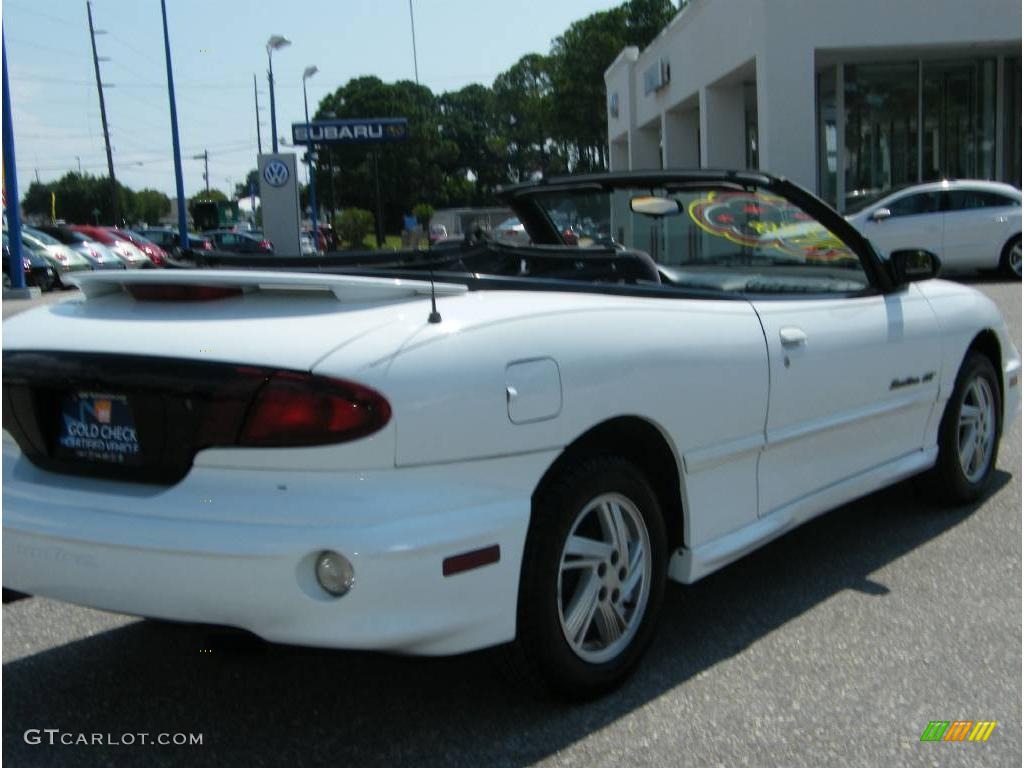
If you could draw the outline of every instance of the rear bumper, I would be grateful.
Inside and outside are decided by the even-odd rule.
[[[530,492],[554,456],[542,454],[437,467],[350,473],[282,472],[198,468],[170,489],[75,478],[43,472],[29,463],[11,440],[5,438],[3,458],[3,585],[10,589],[121,613],[241,627],[271,641],[344,648],[373,649],[432,655],[458,653],[513,639],[521,555],[529,520]],[[317,554],[326,549],[339,551],[355,565],[356,584],[346,596],[333,599],[317,585],[312,567]],[[441,575],[445,557],[495,544],[501,547],[497,563],[449,577]]]

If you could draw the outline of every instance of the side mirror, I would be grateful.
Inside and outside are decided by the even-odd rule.
[[[889,264],[893,278],[897,284],[905,284],[911,282],[926,280],[936,277],[939,273],[941,265],[939,258],[931,252],[923,249],[904,249],[891,252]]]
[[[886,208],[879,208],[872,212],[870,216],[870,220],[874,222],[879,222],[891,217],[891,213],[890,209]]]

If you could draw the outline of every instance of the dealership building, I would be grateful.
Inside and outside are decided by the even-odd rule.
[[[841,208],[860,195],[898,185],[945,178],[997,179],[1021,185],[1021,0],[856,0],[689,0],[647,49],[625,48],[606,71],[610,169],[755,168],[786,176]]]

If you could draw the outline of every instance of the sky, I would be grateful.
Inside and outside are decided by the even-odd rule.
[[[271,34],[284,34],[293,44],[273,54],[278,136],[290,137],[290,123],[303,120],[302,71],[313,64],[320,70],[307,84],[311,115],[320,99],[355,76],[375,75],[387,82],[415,78],[408,0],[309,0],[299,3],[247,0],[166,0],[186,197],[203,189],[203,162],[192,158],[208,149],[211,186],[230,192],[256,164],[257,144],[253,75],[257,75],[264,151],[269,151],[270,119],[265,43]],[[3,31],[7,48],[19,186],[22,196],[32,180],[50,181],[76,169],[106,176],[106,160],[84,0],[3,0]],[[154,188],[174,197],[175,189],[165,63],[159,0],[93,0],[94,28],[107,32],[96,37],[102,79],[117,179],[133,189]],[[549,51],[551,42],[573,21],[620,3],[588,0],[413,0],[420,82],[437,94],[475,82],[487,84],[525,53]]]

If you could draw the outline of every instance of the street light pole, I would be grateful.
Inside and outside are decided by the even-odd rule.
[[[165,0],[161,0],[161,6],[165,47],[166,66],[172,137],[173,154],[176,182],[177,206],[179,237],[179,244],[182,250],[186,251],[189,247],[185,200],[177,117],[170,49]]]
[[[416,83],[419,86],[417,51],[416,48],[416,38],[413,9],[413,0],[409,0],[410,21],[412,34],[412,38],[414,62],[414,71]]]
[[[2,46],[2,122],[2,141],[4,177],[4,203],[8,203],[9,247],[11,255],[10,272],[12,288],[25,289],[24,264],[22,255],[20,201],[17,179],[13,126],[5,38],[5,34],[0,42]]]
[[[257,82],[256,73],[253,74],[254,88],[255,109],[256,115],[256,122],[258,146],[258,154],[262,154],[262,147],[260,123],[259,106]]]
[[[208,150],[204,150],[204,153],[198,155],[194,155],[192,159],[197,160],[204,160],[204,175],[205,189],[208,198],[210,189],[209,182],[208,157]]]
[[[306,84],[307,80],[317,73],[318,69],[315,65],[305,68],[302,79],[307,140],[307,155],[309,164],[310,190],[309,200],[311,209],[311,224],[314,249],[319,252],[319,233],[317,225],[316,180],[315,168],[313,159],[314,149],[309,118],[307,89]]]
[[[290,45],[290,41],[285,37],[278,35],[274,35],[269,38],[266,47],[268,58],[268,78],[270,93],[271,121],[272,139],[272,150],[275,155],[278,151],[278,140],[276,126],[276,112],[273,71],[272,66],[272,52]]]
[[[114,171],[104,97],[99,68],[99,58],[97,54],[95,36],[97,32],[94,28],[91,10],[91,2],[87,2],[87,12],[94,64],[95,75],[99,98],[101,120],[104,136],[109,177],[111,191],[113,222],[115,226],[120,226],[119,205],[117,186]]]

